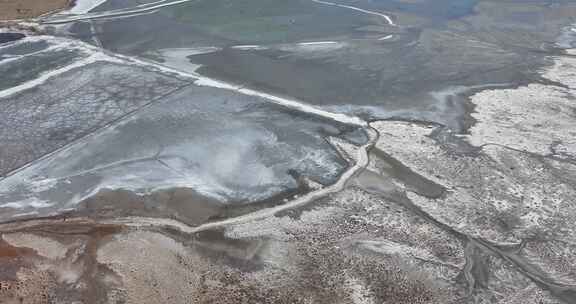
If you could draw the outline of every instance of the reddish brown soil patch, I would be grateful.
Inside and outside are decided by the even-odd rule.
[[[0,259],[5,258],[18,258],[27,255],[33,255],[34,251],[30,249],[24,248],[20,248],[14,247],[2,240],[0,240]]]

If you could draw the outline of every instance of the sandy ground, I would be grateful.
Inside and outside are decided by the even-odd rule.
[[[6,20],[23,19],[36,17],[67,6],[70,1],[68,0],[40,0],[42,1],[34,0],[0,0],[0,20]]]

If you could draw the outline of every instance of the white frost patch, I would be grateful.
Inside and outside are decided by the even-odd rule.
[[[27,198],[29,199],[22,200],[18,202],[13,202],[2,204],[1,203],[0,207],[5,208],[19,209],[26,208],[35,208],[37,209],[42,208],[46,208],[54,205],[45,200],[41,200],[36,198]]]
[[[240,89],[240,86],[235,85],[221,81],[213,79],[207,78],[200,78],[194,82],[196,85],[201,86],[211,87],[224,89],[229,90],[236,90]]]
[[[564,28],[559,36],[556,41],[556,46],[566,49],[570,49],[576,46],[576,27],[573,25]]]
[[[327,118],[347,124],[362,126],[366,126],[368,123],[357,117],[353,117],[338,113],[329,112],[297,100],[277,96],[267,93],[233,85],[228,83],[205,77],[199,76],[199,79],[194,83],[199,86],[205,86],[233,90],[245,95],[260,97],[272,102],[286,107],[322,117]]]
[[[561,83],[567,86],[572,90],[576,90],[576,58],[568,57],[559,57],[554,59],[554,65],[546,70],[543,74],[545,78]]]
[[[0,91],[0,98],[8,97],[28,89],[33,88],[44,83],[53,77],[57,76],[78,68],[101,61],[117,63],[123,63],[123,61],[112,56],[108,55],[93,47],[87,47],[87,44],[66,39],[48,37],[44,36],[39,36],[25,39],[23,42],[30,41],[30,42],[42,40],[45,40],[51,44],[50,50],[77,50],[81,59],[61,68],[45,72],[38,77],[34,79],[13,87]]]
[[[41,54],[52,51],[56,51],[65,49],[67,48],[62,45],[49,45],[47,48],[41,49],[37,51],[31,53],[27,53],[22,55],[8,55],[1,57],[7,59],[3,59],[5,60],[0,61],[0,65],[19,60],[28,58],[30,56]]]
[[[76,0],[75,4],[71,9],[67,11],[68,13],[77,14],[84,14],[89,12],[102,4],[108,0]]]
[[[476,106],[476,113],[471,115],[479,122],[471,128],[468,139],[473,145],[480,146],[484,144],[498,144],[543,155],[556,154],[555,145],[561,145],[563,152],[576,157],[576,119],[575,114],[576,104],[570,96],[569,91],[562,88],[537,84],[533,84],[517,89],[495,90],[484,91],[473,96],[472,101]]]
[[[572,97],[576,92],[576,59],[567,57],[553,57],[554,65],[543,71],[542,76],[567,87],[551,85],[533,84],[515,89],[493,90],[484,91],[472,96],[471,100],[476,106],[476,113],[471,114],[479,122],[471,128],[468,140],[473,144],[479,146],[486,144],[496,144],[543,155],[550,155],[574,157],[576,153],[576,103]]]
[[[342,42],[332,41],[318,41],[316,42],[304,42],[293,44],[282,44],[277,46],[277,49],[284,51],[291,52],[306,52],[327,51],[331,51],[341,49],[348,45]]]
[[[38,77],[34,79],[17,86],[0,91],[0,98],[8,97],[15,94],[25,90],[33,88],[44,83],[51,78],[62,74],[72,70],[78,68],[100,61],[107,61],[110,57],[100,54],[95,54],[83,59],[75,62],[59,69],[47,72]]]
[[[270,101],[287,107],[293,109],[299,110],[299,111],[327,118],[347,124],[362,126],[366,126],[367,124],[365,121],[357,117],[353,117],[338,113],[334,113],[326,111],[305,103],[301,101],[285,98],[254,90],[246,88],[242,88],[237,91],[243,94],[251,96],[256,96],[264,98]]]
[[[22,202],[12,202],[10,203],[6,203],[2,205],[0,205],[0,207],[5,208],[19,209],[25,207],[24,203]]]
[[[221,50],[220,48],[216,47],[199,47],[195,48],[176,48],[162,49],[157,51],[159,56],[163,59],[162,64],[169,67],[187,72],[194,73],[197,69],[201,67],[202,65],[192,63],[188,57],[191,56],[212,53]]]
[[[338,150],[342,157],[348,161],[354,161],[353,157],[350,156],[355,155],[358,153],[358,146],[339,138],[330,136],[327,139],[334,148]]]
[[[267,49],[267,47],[258,45],[237,45],[235,46],[229,47],[233,49],[246,50],[262,50]]]
[[[346,285],[350,291],[351,300],[355,304],[371,304],[375,303],[373,296],[371,291],[362,284],[362,282],[357,279],[347,275],[346,281]]]
[[[125,16],[126,17],[139,15],[151,12],[162,8],[192,1],[194,0],[177,0],[175,1],[159,1],[151,3],[139,5],[135,7],[126,8],[102,12],[88,13],[77,15],[58,15],[52,16],[43,20],[42,23],[47,24],[64,24],[83,20],[102,19],[106,19]],[[89,0],[88,2],[96,3],[101,0]],[[89,3],[84,6],[89,8]]]
[[[302,46],[313,45],[321,45],[332,44],[336,44],[339,42],[331,41],[322,41],[318,42],[303,42],[298,44]]]
[[[373,11],[362,9],[357,7],[339,4],[320,0],[310,0],[316,3],[343,8],[344,8],[360,12],[367,14],[378,16],[384,19],[389,25],[393,26],[397,26],[397,25],[391,18],[391,17],[385,14]]]

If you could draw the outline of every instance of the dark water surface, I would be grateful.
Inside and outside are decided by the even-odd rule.
[[[455,100],[470,89],[490,85],[516,85],[527,81],[537,67],[545,64],[541,51],[553,48],[563,28],[572,22],[573,3],[569,1],[480,1],[476,0],[396,1],[336,1],[332,2],[305,0],[281,1],[250,0],[232,1],[217,0],[213,1],[191,1],[158,9],[143,15],[114,19],[94,19],[89,27],[85,21],[66,26],[68,32],[116,52],[145,58],[186,70],[192,70],[176,62],[188,61],[202,66],[192,68],[202,74],[273,93],[295,97],[332,111],[359,115],[368,119],[396,117],[438,122],[463,132],[466,107]],[[118,1],[110,0],[95,10],[104,11],[132,7],[144,1]],[[216,47],[211,52],[198,52],[199,48]],[[377,14],[385,14],[389,19]]]

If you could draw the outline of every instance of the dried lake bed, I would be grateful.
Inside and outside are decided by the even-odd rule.
[[[575,233],[576,165],[576,65],[572,19],[576,14],[576,4],[569,1],[273,1],[108,1],[80,1],[75,9],[26,21],[35,32],[11,24],[2,31],[23,34],[0,46],[0,144],[0,266],[0,303],[515,303],[576,303]]]

